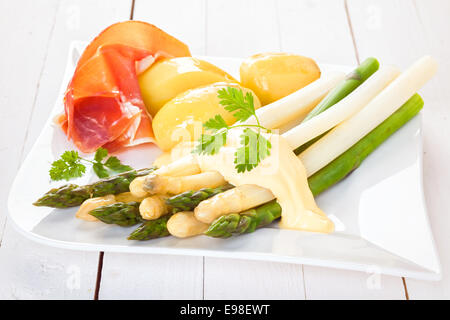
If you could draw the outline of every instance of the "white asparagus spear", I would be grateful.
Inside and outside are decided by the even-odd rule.
[[[265,188],[254,185],[241,185],[234,188],[218,194],[208,199],[201,202],[194,210],[196,219],[205,223],[211,223],[219,217],[231,213],[238,213],[257,206],[270,201],[275,198],[271,191]]]
[[[159,195],[154,195],[143,199],[139,206],[139,211],[142,218],[146,220],[153,220],[159,218],[164,215],[168,213],[168,208],[165,202],[166,197]]]
[[[215,188],[227,184],[224,178],[218,171],[210,171],[197,174],[178,177],[164,176],[153,174],[151,174],[145,177],[143,188],[148,194],[178,194],[186,191],[197,190],[204,188]]]
[[[167,222],[167,228],[170,234],[176,237],[183,238],[199,235],[204,233],[208,229],[209,225],[199,221],[194,217],[194,213],[189,211],[179,212],[171,216]]]
[[[126,192],[122,193],[115,195],[115,198],[116,202],[126,202],[124,203],[131,202],[140,202],[145,198],[143,197],[138,197],[134,196],[131,192]]]
[[[192,155],[188,155],[183,157],[156,170],[152,173],[159,175],[179,177],[180,176],[192,175],[200,173],[201,171],[196,158]]]
[[[353,115],[360,110],[366,105],[401,73],[396,67],[387,66],[382,68],[376,72],[345,98],[330,108],[311,119],[293,128],[281,135],[288,141],[290,146],[294,149],[300,146],[332,128]]]
[[[327,134],[298,156],[303,163],[307,171],[308,176],[310,176],[325,166],[349,148],[376,127],[398,109],[434,75],[437,69],[437,63],[431,56],[425,56],[417,61],[399,76],[361,110],[352,117],[337,126]]]
[[[200,167],[199,167],[197,159],[193,155],[189,155],[181,158],[154,171],[153,174],[163,176],[170,176],[177,177],[182,176],[193,175],[201,173]],[[144,183],[146,176],[142,176],[136,178],[131,182],[129,187],[131,194],[135,197],[143,198],[149,194],[144,188]]]
[[[99,221],[97,218],[89,214],[89,212],[101,206],[108,205],[116,203],[115,196],[113,195],[105,195],[107,196],[91,198],[84,201],[76,213],[76,217],[80,219],[92,222],[95,221]]]
[[[312,110],[317,103],[333,88],[341,81],[345,78],[345,74],[340,72],[333,72],[322,77],[301,89],[281,99],[256,110],[256,113],[262,126],[271,129],[279,128],[284,124],[295,119],[306,116],[307,113]],[[257,124],[253,116],[244,123],[249,124]]]
[[[141,198],[145,197],[148,195],[147,191],[145,191],[143,187],[145,179],[145,176],[141,176],[136,178],[130,183],[129,188],[132,195],[136,197]]]

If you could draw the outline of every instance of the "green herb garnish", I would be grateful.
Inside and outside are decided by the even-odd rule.
[[[108,152],[105,148],[100,148],[95,152],[94,160],[90,160],[80,157],[77,151],[65,151],[58,160],[54,161],[49,172],[51,179],[56,181],[59,180],[68,180],[80,177],[85,173],[86,169],[85,163],[91,163],[94,171],[99,178],[103,178],[108,177],[112,174],[114,174],[132,170],[133,168],[127,165],[122,164],[118,158],[114,156],[108,156]]]
[[[265,158],[270,155],[271,143],[261,134],[261,130],[271,133],[271,131],[261,125],[255,111],[253,96],[249,91],[244,95],[243,90],[232,87],[227,87],[218,91],[219,103],[224,106],[225,110],[232,112],[237,121],[237,125],[228,126],[221,115],[217,115],[204,123],[203,126],[209,134],[202,134],[193,152],[199,154],[214,155],[226,144],[226,140],[229,130],[240,127],[245,128],[240,136],[241,139],[240,146],[235,153],[235,157],[234,161],[236,170],[240,172],[250,171],[254,168]],[[257,125],[245,124],[239,124],[253,116],[256,118]],[[250,129],[255,127],[257,131]]]

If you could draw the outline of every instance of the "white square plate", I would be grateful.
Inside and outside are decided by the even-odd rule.
[[[276,224],[253,233],[227,239],[218,239],[202,236],[185,239],[169,237],[144,242],[130,241],[125,238],[136,226],[127,228],[79,220],[74,217],[75,208],[65,210],[33,206],[32,202],[51,188],[63,183],[51,183],[48,174],[50,163],[66,150],[75,149],[59,128],[52,124],[53,117],[63,111],[62,94],[85,44],[76,42],[72,44],[60,96],[43,130],[19,171],[10,192],[8,204],[10,218],[19,231],[29,238],[48,245],[70,249],[83,250],[209,256],[274,261],[323,266],[410,277],[419,279],[438,280],[441,276],[441,269],[428,220],[423,193],[422,172],[421,116],[416,117],[396,133],[366,159],[358,169],[342,181],[317,197],[318,204],[336,224],[336,232],[329,235],[278,229]],[[124,162],[138,168],[147,167],[160,152],[155,145],[147,145],[118,155]],[[202,57],[225,70],[237,78],[241,59]],[[321,65],[321,69],[326,72],[332,69],[350,70],[352,67]],[[72,182],[82,184],[95,180],[93,175],[88,175]]]

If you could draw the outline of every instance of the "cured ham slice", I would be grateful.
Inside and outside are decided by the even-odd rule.
[[[160,57],[174,57],[191,56],[188,47],[183,43],[154,26],[145,22],[135,21],[127,21],[112,25],[106,29],[90,43],[80,58],[72,79],[67,88],[64,99],[65,114],[58,121],[69,139],[73,141],[79,150],[88,153],[96,151],[100,146],[112,151],[142,143],[155,142],[151,124],[151,116],[148,114],[142,99],[137,77],[137,70],[142,71]]]

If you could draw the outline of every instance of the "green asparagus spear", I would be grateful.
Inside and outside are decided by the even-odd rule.
[[[348,95],[353,91],[374,73],[379,69],[379,62],[374,58],[366,58],[357,68],[347,75],[345,79],[326,95],[324,99],[306,116],[302,122],[305,122],[321,113],[337,103]],[[298,154],[305,150],[312,144],[322,137],[325,133],[298,147],[293,151]]]
[[[227,238],[236,235],[253,232],[257,229],[269,224],[281,216],[281,207],[274,199],[272,201],[252,209],[243,212],[239,214],[235,213],[223,216],[217,219],[213,222],[205,233],[208,236],[222,238]]]
[[[171,197],[166,200],[166,204],[172,207],[173,212],[186,211],[190,211],[194,209],[200,202],[209,198],[217,194],[225,191],[233,187],[231,184],[227,184],[216,188],[204,188],[197,191],[187,191],[177,195]]]
[[[77,206],[90,197],[91,192],[89,188],[81,187],[75,184],[67,184],[57,188],[52,189],[34,203],[32,205],[39,206],[47,206],[57,208],[63,208]]]
[[[308,179],[309,186],[314,196],[319,194],[344,178],[359,166],[364,159],[395,132],[416,115],[417,115],[424,105],[422,98],[416,93],[401,107],[388,118],[359,141],[346,151]]]
[[[146,221],[139,227],[129,235],[128,240],[138,240],[143,241],[167,236],[171,235],[167,229],[167,222],[171,215],[166,215],[154,220],[150,220]]]
[[[143,222],[139,212],[139,202],[130,202],[126,203],[122,202],[118,202],[113,204],[101,206],[95,209],[90,211],[89,214],[95,217],[101,221],[108,224],[116,224],[122,226],[131,226]]]
[[[92,184],[81,186],[70,184],[52,189],[45,194],[33,204],[36,206],[44,206],[56,208],[66,208],[81,205],[87,198],[104,196],[110,194],[117,194],[129,191],[129,185],[134,178],[146,175],[152,172],[155,168],[147,168],[143,169],[129,171],[100,180]]]

